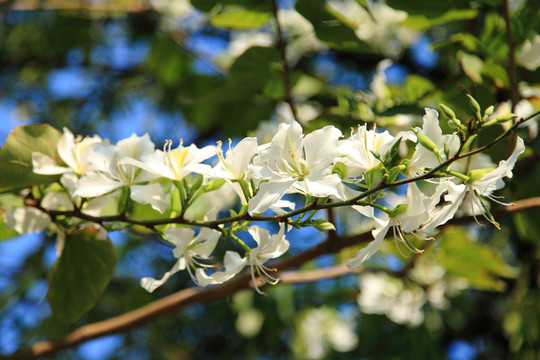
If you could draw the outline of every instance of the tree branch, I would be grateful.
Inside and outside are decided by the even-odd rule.
[[[282,73],[283,83],[285,95],[285,99],[289,106],[291,110],[294,120],[301,124],[299,120],[297,112],[296,105],[292,96],[291,88],[290,75],[288,63],[287,59],[286,48],[287,44],[283,34],[280,22],[278,18],[278,11],[277,0],[272,0],[272,10],[275,20],[278,46],[278,50],[280,54],[282,66]]]
[[[83,326],[57,341],[45,341],[37,343],[29,350],[17,352],[7,356],[0,356],[0,359],[10,360],[23,359],[28,360],[50,355],[93,339],[108,335],[125,331],[143,325],[160,317],[193,305],[229,296],[241,289],[249,287],[251,278],[249,272],[245,272],[229,282],[208,288],[188,288],[155,301],[138,309],[126,313],[103,321]],[[333,253],[345,248],[368,242],[372,240],[371,232],[364,233],[345,237],[331,238],[299,254],[275,263],[272,267],[279,271],[297,267],[322,255]],[[362,270],[347,270],[343,267],[330,270],[322,269],[318,272],[312,272],[304,275],[281,274],[282,281],[287,283],[313,281],[324,278],[336,277],[349,272],[356,272]],[[516,201],[514,205],[492,212],[495,217],[504,217],[518,212],[531,210],[540,208],[540,196],[527,199]],[[441,227],[456,224],[472,223],[474,219],[471,215],[466,217],[453,219]]]
[[[502,11],[505,22],[506,32],[506,38],[509,49],[508,59],[507,72],[509,78],[510,86],[511,110],[513,113],[518,102],[518,86],[516,76],[516,68],[515,53],[516,51],[511,22],[511,17],[509,7],[509,0],[504,0],[502,5],[504,10]]]

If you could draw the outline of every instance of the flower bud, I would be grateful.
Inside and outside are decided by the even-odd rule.
[[[324,219],[316,219],[313,221],[313,225],[317,230],[321,231],[325,231],[336,230],[334,225],[328,221]]]
[[[484,168],[482,169],[475,169],[470,171],[468,175],[469,179],[465,182],[468,184],[470,184],[480,179],[485,175],[490,172],[494,170],[494,168]]]

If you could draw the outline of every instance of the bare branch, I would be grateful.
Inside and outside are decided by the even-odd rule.
[[[287,59],[286,48],[287,44],[283,34],[280,22],[278,18],[278,11],[277,0],[272,0],[272,11],[274,16],[276,27],[277,38],[278,44],[277,44],[281,59],[282,67],[282,73],[283,83],[285,95],[285,99],[289,106],[291,110],[294,120],[300,123],[297,112],[296,105],[292,96],[290,77],[289,67]]]

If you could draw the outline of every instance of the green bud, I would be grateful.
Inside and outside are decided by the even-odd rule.
[[[458,127],[458,126],[451,118],[447,123],[450,128],[453,129],[457,129]]]
[[[321,231],[325,231],[336,230],[333,224],[328,221],[324,219],[315,219],[312,224],[317,230]]]
[[[494,168],[486,168],[482,169],[475,169],[470,171],[468,175],[468,179],[466,182],[466,184],[470,184],[480,179],[486,174],[494,170]]]
[[[498,116],[494,118],[495,122],[500,124],[508,121],[518,117],[518,115],[511,113],[507,114],[503,114]]]
[[[338,174],[338,176],[342,179],[344,179],[346,177],[348,170],[347,166],[343,163],[341,162],[339,162],[335,164],[332,170],[332,173]]]
[[[486,119],[493,114],[494,110],[494,106],[492,106],[494,105],[490,106],[485,110],[484,114],[484,118]]]
[[[417,137],[419,143],[426,148],[431,151],[435,153],[439,153],[439,151],[435,143],[428,137],[424,134],[420,132],[415,129],[411,130],[414,132]]]
[[[389,217],[392,218],[397,216],[407,211],[409,205],[407,204],[402,204],[398,205],[392,210],[388,214]]]
[[[456,119],[456,116],[452,109],[451,109],[443,104],[440,104],[440,106],[442,110],[445,114],[445,115],[451,119]]]
[[[468,138],[464,144],[462,149],[463,151],[467,151],[472,144],[475,139],[477,138],[477,134],[474,134]]]
[[[471,108],[475,113],[479,113],[481,112],[481,108],[477,101],[470,95],[468,93],[467,96],[469,99],[469,103],[471,107]]]

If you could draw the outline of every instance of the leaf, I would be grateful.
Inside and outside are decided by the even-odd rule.
[[[474,55],[468,54],[462,51],[458,51],[458,58],[465,74],[476,83],[482,83],[482,77],[481,72],[482,74],[483,61],[478,57]]]
[[[225,7],[217,14],[211,17],[210,21],[213,26],[240,30],[253,29],[258,28],[265,24],[272,18],[272,14],[270,12],[250,10],[239,7]]]
[[[408,103],[414,104],[416,102],[423,96],[427,93],[435,88],[435,85],[429,80],[424,77],[417,75],[412,74],[407,77],[405,84],[404,94],[405,100]]]
[[[275,48],[263,47],[251,47],[245,51],[242,55],[238,57],[232,65],[229,71],[229,80],[248,80],[260,82],[262,80],[272,79],[279,70],[280,59],[277,51]]]
[[[478,15],[478,10],[469,8],[469,0],[454,0],[442,1],[420,0],[413,1],[405,0],[387,0],[387,5],[395,9],[408,12],[408,18],[402,25],[419,30],[426,30],[432,27],[454,21],[465,20],[474,18]]]
[[[51,269],[49,277],[49,288],[47,296],[54,317],[59,321],[65,324],[72,324],[76,322],[87,312],[94,307],[105,290],[112,277],[116,263],[113,246],[108,238],[100,240],[98,231],[92,228],[82,229],[67,234],[64,247],[60,256]]]
[[[298,0],[295,6],[296,10],[313,24],[317,37],[331,47],[336,49],[364,53],[374,53],[369,45],[358,39],[354,31],[354,25],[349,23],[343,18],[334,13],[326,3],[320,0]]]
[[[472,241],[468,236],[464,228],[460,227],[450,227],[445,230],[436,255],[441,263],[445,268],[448,275],[464,278],[468,281],[471,287],[482,290],[499,291],[504,290],[505,283],[497,279],[500,277],[510,278],[515,276],[515,269],[509,266],[493,248],[487,245]]]
[[[40,152],[53,158],[59,163],[62,163],[57,153],[56,146],[61,134],[58,130],[47,124],[37,124],[17,127],[11,132],[0,150],[0,167],[2,170],[0,173],[0,192],[12,191],[30,186],[30,185],[43,184],[54,182],[60,176],[47,176],[34,174],[32,170],[32,152]]]
[[[4,215],[0,213],[0,241],[12,238],[18,235],[19,235],[18,232],[7,227],[3,220],[2,215]]]
[[[202,186],[202,189],[203,193],[204,193],[217,190],[218,189],[226,182],[225,179],[216,179],[211,181],[210,181],[206,184]]]

